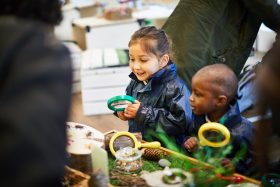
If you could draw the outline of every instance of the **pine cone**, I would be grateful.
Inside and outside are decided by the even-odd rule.
[[[143,151],[143,157],[147,159],[148,160],[156,161],[160,160],[163,155],[164,155],[164,151],[160,150],[161,149],[146,148]]]

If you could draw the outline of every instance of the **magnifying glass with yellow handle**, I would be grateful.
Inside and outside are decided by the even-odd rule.
[[[200,145],[204,146],[215,147],[222,147],[228,144],[230,140],[230,132],[227,127],[219,123],[213,122],[210,122],[203,124],[200,128],[198,132],[198,137],[200,141]],[[222,137],[221,141],[212,141],[206,138],[206,135],[210,133],[214,134],[217,136],[218,134],[219,138],[221,134],[222,136]]]
[[[120,131],[122,132],[116,132],[111,138],[109,143],[109,147],[112,154],[115,155],[116,151],[117,151],[120,149],[127,147],[131,147],[136,148],[138,149],[142,147],[149,148],[158,148],[161,146],[160,142],[154,141],[155,142],[142,143],[139,141],[137,139],[134,134],[124,131]]]

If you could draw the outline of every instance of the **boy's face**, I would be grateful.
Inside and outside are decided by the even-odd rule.
[[[151,76],[159,70],[161,69],[159,58],[155,55],[154,54],[145,52],[142,48],[139,42],[132,44],[129,48],[129,55],[130,59],[129,64],[132,71],[136,76],[139,81],[144,81],[148,80]]]
[[[190,97],[189,96],[190,103],[192,110],[195,115],[204,115],[213,113],[216,109],[216,104],[217,98],[214,93],[213,91],[214,91],[209,80],[207,80],[207,78],[203,76],[197,76],[195,75],[192,79],[192,93]]]

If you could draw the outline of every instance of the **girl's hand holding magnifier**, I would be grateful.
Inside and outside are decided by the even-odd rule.
[[[109,109],[114,111],[117,112],[117,116],[122,120],[126,121],[130,119],[135,117],[138,110],[140,106],[140,102],[136,100],[132,97],[128,95],[119,95],[111,98],[107,101],[107,105]]]
[[[128,119],[135,118],[140,106],[141,102],[140,102],[137,100],[135,100],[133,104],[128,104],[128,105],[124,111],[124,117]]]
[[[127,121],[129,118],[126,117],[124,111],[118,111],[117,114],[120,119],[124,121]]]

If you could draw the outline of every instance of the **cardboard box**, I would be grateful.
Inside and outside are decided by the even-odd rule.
[[[96,48],[127,48],[130,38],[133,33],[140,28],[140,27],[136,19],[112,20],[108,20],[104,18],[91,17],[89,18],[83,18],[77,19],[73,21],[73,29],[74,39],[83,50],[87,49]]]
[[[100,7],[95,4],[92,3],[88,4],[82,3],[78,4],[70,3],[71,4],[67,4],[62,7],[63,20],[62,21],[59,25],[55,27],[55,33],[57,37],[61,40],[66,41],[74,41],[73,29],[72,24],[73,20],[86,17],[91,17],[97,15],[100,8]]]
[[[101,7],[96,4],[82,4],[80,5],[75,7],[75,9],[79,11],[80,15],[80,18],[90,17],[95,16],[99,13],[99,9],[101,9]]]
[[[103,17],[109,20],[114,20],[131,19],[132,17],[132,10],[131,8],[127,8],[119,7],[121,8],[117,8],[105,9],[105,10],[103,14]]]
[[[162,28],[168,17],[170,16],[174,9],[166,6],[154,5],[149,5],[148,8],[147,8],[133,12],[132,17],[136,19],[143,19],[150,20],[152,25],[156,26],[158,28]]]

